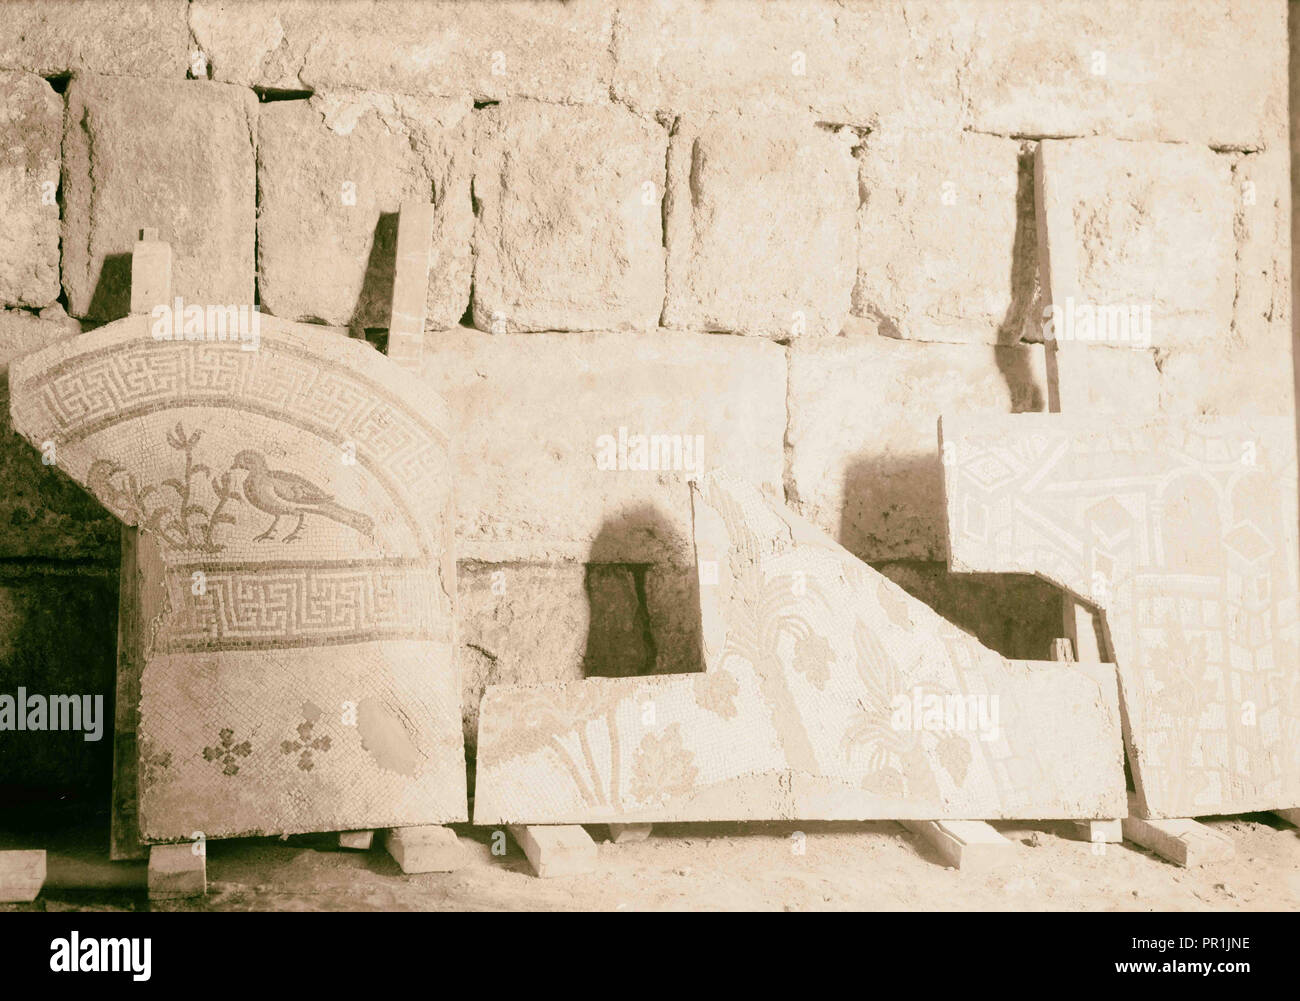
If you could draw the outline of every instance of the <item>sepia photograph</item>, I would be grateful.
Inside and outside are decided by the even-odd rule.
[[[1293,978],[1300,932],[1300,542],[1293,289],[1293,150],[1300,148],[1300,3],[1286,0],[0,0],[0,954],[1,983],[216,984],[336,939],[357,952],[427,950],[433,911],[441,948],[490,934],[467,914],[709,914],[732,951],[764,949],[743,913],[836,913],[829,928],[787,918],[767,929],[798,955],[850,934],[903,962],[960,966],[1042,937],[1003,987],[1039,963],[1077,989],[1146,980]],[[526,947],[549,963],[574,950],[554,923]],[[202,939],[227,957],[210,973],[191,950]],[[501,965],[490,948],[464,943],[466,965]]]

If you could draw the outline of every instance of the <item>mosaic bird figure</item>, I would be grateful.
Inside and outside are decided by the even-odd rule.
[[[373,540],[374,526],[372,519],[364,514],[344,507],[334,502],[333,496],[300,475],[286,471],[269,469],[263,454],[254,450],[242,450],[235,457],[232,468],[248,471],[243,483],[243,496],[252,507],[273,516],[274,520],[265,532],[255,537],[254,541],[271,540],[281,517],[295,516],[299,519],[293,530],[280,541],[291,542],[299,538],[307,515],[315,514],[345,525]]]

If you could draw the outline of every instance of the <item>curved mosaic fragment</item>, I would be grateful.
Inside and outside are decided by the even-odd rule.
[[[12,420],[17,431],[130,527],[124,544],[122,658],[128,696],[118,718],[119,755],[139,753],[139,831],[145,841],[296,832],[426,824],[465,819],[467,811],[454,636],[455,583],[447,415],[438,396],[365,343],[261,315],[257,339],[217,338],[210,311],[201,337],[157,341],[149,316],[132,316],[20,359],[10,366]]]

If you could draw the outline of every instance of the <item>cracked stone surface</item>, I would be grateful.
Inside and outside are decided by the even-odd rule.
[[[558,4],[481,0],[449,4],[404,0],[385,4],[380,14],[372,4],[348,0],[323,4],[299,0],[229,3],[200,0],[191,6],[190,24],[196,39],[211,62],[214,79],[254,86],[289,89],[364,89],[439,96],[470,96],[481,101],[521,96],[554,102],[597,102],[608,97],[611,62],[611,6],[595,0]]]

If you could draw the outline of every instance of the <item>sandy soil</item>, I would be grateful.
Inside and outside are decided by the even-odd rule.
[[[542,880],[532,876],[526,860],[511,840],[505,856],[491,855],[491,830],[457,827],[472,863],[456,873],[405,876],[380,847],[365,853],[339,851],[325,835],[210,843],[208,865],[210,894],[203,901],[154,904],[154,910],[798,910],[1300,910],[1300,831],[1268,813],[1205,821],[1234,840],[1235,859],[1190,870],[1179,868],[1131,844],[1109,845],[1098,855],[1092,845],[1072,839],[1069,824],[995,823],[1016,845],[1005,862],[984,873],[947,869],[931,848],[893,822],[848,823],[660,825],[645,843],[608,844],[604,827],[587,828],[599,844],[598,870],[586,876]],[[12,905],[6,909],[143,909],[149,906],[142,891],[80,891],[49,889],[32,905]],[[84,830],[45,842],[73,857],[100,857],[101,832]],[[31,835],[0,835],[0,847],[42,847]],[[796,854],[794,831],[806,833],[804,854]]]

